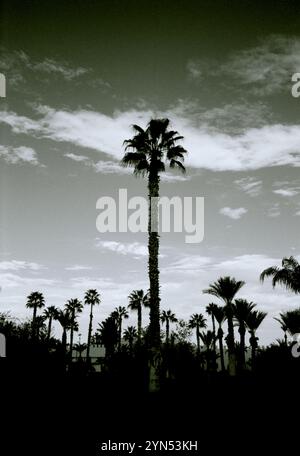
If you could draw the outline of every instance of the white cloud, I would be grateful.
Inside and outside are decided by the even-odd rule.
[[[223,75],[225,73],[238,78],[244,85],[251,85],[256,93],[260,95],[268,95],[283,90],[290,90],[291,84],[291,75],[300,68],[300,41],[299,37],[271,36],[261,42],[258,46],[241,51],[230,57],[228,61],[222,66],[220,71]]]
[[[27,163],[36,166],[41,166],[38,160],[36,152],[32,148],[23,146],[15,147],[8,146],[4,146],[0,145],[0,158],[3,158],[6,163],[11,164],[18,164]]]
[[[162,274],[177,273],[187,275],[193,275],[191,276],[197,275],[201,272],[205,270],[210,266],[212,262],[212,258],[203,256],[199,256],[189,255],[190,256],[185,256],[164,267],[161,267]]]
[[[299,192],[298,190],[290,188],[291,189],[286,188],[288,189],[278,189],[273,191],[273,193],[280,195],[284,197],[291,197],[296,196]]]
[[[58,282],[55,280],[45,278],[27,277],[22,277],[16,274],[10,273],[0,273],[0,280],[2,291],[8,288],[23,287],[23,289],[32,290],[40,288],[38,287],[50,286],[55,284]]]
[[[96,242],[96,246],[102,249],[107,250],[123,255],[132,255],[136,257],[147,256],[148,254],[148,250],[146,246],[137,242],[131,243],[124,243],[113,241],[105,241],[97,240]]]
[[[90,270],[93,268],[89,266],[79,265],[74,265],[72,266],[66,267],[65,270],[70,271],[75,271]]]
[[[159,115],[169,117],[172,122],[172,127],[177,129],[185,138],[183,143],[189,153],[186,162],[187,166],[202,168],[218,171],[231,170],[239,171],[250,170],[273,166],[281,166],[285,165],[300,166],[300,148],[299,144],[300,126],[296,125],[266,125],[260,128],[250,128],[239,134],[227,134],[215,131],[201,123],[201,118],[197,119],[182,110],[174,110],[159,113]],[[37,110],[39,118],[35,120],[17,114],[13,112],[0,112],[0,122],[10,125],[14,133],[26,133],[38,137],[67,142],[104,153],[115,160],[120,160],[124,152],[123,140],[132,136],[131,126],[134,122],[144,126],[154,114],[150,111],[134,111],[122,112],[116,111],[111,117],[104,114],[85,110],[72,111],[57,110],[41,105]]]
[[[65,157],[77,162],[84,162],[89,161],[89,158],[86,156],[72,153],[68,153],[63,155],[65,156]]]
[[[279,203],[274,203],[267,211],[267,216],[272,217],[277,217],[281,215],[280,207]]]
[[[1,261],[0,264],[0,270],[3,271],[14,271],[25,270],[38,271],[46,268],[42,265],[37,263],[24,261],[16,260],[12,260],[10,261]]]
[[[239,208],[235,208],[225,207],[220,209],[219,213],[230,218],[235,220],[239,219],[245,214],[248,212],[247,209],[243,208],[244,207]]]
[[[198,80],[202,78],[203,72],[201,66],[201,62],[200,62],[193,60],[189,60],[187,64],[187,69],[188,73],[192,80],[193,79],[197,79]]]
[[[235,181],[234,182],[239,188],[249,195],[249,196],[254,197],[258,196],[261,192],[262,186],[262,181],[255,180],[255,178],[251,177],[246,177]]]

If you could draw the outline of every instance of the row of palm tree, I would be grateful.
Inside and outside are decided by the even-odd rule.
[[[241,365],[245,366],[245,337],[247,328],[250,333],[250,344],[252,348],[252,359],[254,359],[257,346],[256,331],[267,314],[253,309],[257,305],[244,299],[234,299],[238,291],[243,287],[244,283],[233,278],[226,276],[209,285],[203,292],[214,296],[222,300],[225,306],[221,307],[214,303],[210,303],[205,310],[212,319],[212,341],[213,349],[216,353],[216,340],[219,340],[219,350],[222,369],[224,369],[223,329],[222,325],[227,319],[228,327],[228,334],[226,338],[229,356],[229,370],[232,374],[236,368],[236,350],[234,336],[234,323],[238,324],[238,329],[240,336],[239,356]],[[58,309],[53,306],[46,308],[42,315],[37,315],[37,310],[45,307],[45,299],[41,292],[32,292],[27,299],[27,307],[33,308],[32,329],[32,338],[38,338],[41,325],[48,319],[47,340],[50,340],[53,320],[58,320],[63,329],[62,346],[66,346],[67,331],[70,330],[70,351],[72,353],[74,332],[78,330],[77,316],[83,311],[83,304],[76,298],[69,300],[64,309]],[[262,281],[269,276],[273,276],[273,287],[278,283],[285,284],[288,289],[298,292],[299,263],[293,258],[283,258],[282,268],[271,267],[263,271],[260,277]],[[133,326],[123,336],[132,346],[135,339],[141,342],[142,334],[142,308],[150,306],[149,292],[145,294],[144,290],[134,290],[129,296],[129,303],[128,308],[137,312],[137,332]],[[281,312],[280,318],[276,318],[284,332],[284,340],[287,345],[287,333],[292,335],[300,331],[300,310]],[[92,334],[93,307],[100,302],[100,296],[97,290],[88,290],[85,294],[84,303],[90,307],[90,314],[87,345],[87,359],[89,356]],[[200,340],[206,336],[201,330],[206,328],[206,320],[202,314],[193,314],[189,322],[190,328],[196,328],[197,353],[200,354]],[[112,312],[111,317],[115,319],[118,329],[118,347],[120,351],[122,336],[122,320],[128,318],[128,313],[125,307],[120,306]],[[166,325],[166,344],[169,344],[170,334],[170,324],[177,321],[175,314],[170,310],[163,310],[160,314],[160,321]],[[218,325],[218,330],[216,333],[216,321]]]
[[[66,351],[67,337],[67,331],[70,330],[70,353],[72,353],[74,335],[74,331],[78,331],[79,328],[77,318],[79,314],[83,311],[83,304],[78,298],[69,299],[63,309],[59,309],[54,306],[50,306],[44,309],[43,315],[37,315],[37,310],[45,307],[45,299],[42,293],[38,292],[32,292],[27,298],[26,307],[33,310],[32,325],[32,339],[39,339],[39,330],[48,318],[47,341],[48,343],[50,341],[53,321],[56,320],[61,324],[63,330],[62,337],[62,343],[63,351]],[[101,300],[100,295],[96,289],[89,289],[84,296],[84,304],[90,307],[90,312],[88,334],[86,349],[87,351],[87,359],[89,359],[90,348],[92,335],[93,309],[94,306],[100,304]]]

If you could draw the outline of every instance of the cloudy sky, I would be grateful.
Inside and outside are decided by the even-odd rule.
[[[299,236],[300,218],[300,99],[291,96],[292,74],[300,70],[300,7],[293,1],[258,2],[254,1],[147,1],[119,0],[40,2],[2,1],[1,20],[1,51],[0,70],[7,79],[7,98],[1,99],[0,194],[0,309],[24,318],[30,315],[25,308],[26,296],[33,290],[43,291],[48,305],[63,306],[68,298],[82,298],[86,289],[95,287],[101,292],[102,302],[94,317],[96,322],[106,317],[116,305],[127,305],[127,296],[132,289],[147,288],[147,234],[119,233],[100,234],[96,228],[96,200],[103,195],[117,197],[119,188],[127,188],[129,196],[146,196],[146,181],[132,177],[131,171],[118,166],[123,153],[122,141],[132,135],[130,127],[134,122],[144,127],[152,116],[167,116],[175,129],[185,137],[184,144],[188,152],[186,177],[169,171],[162,180],[161,195],[205,196],[205,237],[201,244],[185,244],[183,234],[171,233],[161,235],[161,274],[162,308],[172,308],[179,318],[188,318],[193,312],[202,312],[211,299],[201,291],[219,277],[226,274],[247,282],[239,295],[257,303],[260,309],[270,312],[262,326],[259,335],[263,344],[281,336],[279,326],[273,319],[279,312],[299,305],[299,298],[279,288],[273,291],[269,283],[259,284],[259,274],[266,267],[280,263],[281,257],[293,255],[300,258]],[[86,310],[81,319],[81,333],[86,334],[88,314]]]

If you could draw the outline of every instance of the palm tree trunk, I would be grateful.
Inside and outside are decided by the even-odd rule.
[[[232,309],[232,305],[231,303],[227,303],[227,311],[228,333],[227,341],[228,347],[228,369],[229,375],[235,375],[236,373],[236,360],[235,353],[234,336],[233,315]]]
[[[37,307],[35,306],[33,307],[33,311],[32,328],[32,338],[34,339],[36,335],[36,323]]]
[[[254,369],[255,365],[256,351],[257,343],[254,330],[253,332],[252,330],[250,339],[251,349],[251,360],[252,370]]]
[[[241,323],[239,330],[240,334],[240,348],[241,364],[241,368],[244,369],[245,367],[245,336],[246,330],[244,324]]]
[[[70,356],[72,362],[72,354],[73,344],[74,328],[75,312],[73,309],[72,316],[72,323],[70,331]]]
[[[119,321],[119,326],[118,324],[119,328],[117,329],[119,329],[118,340],[118,350],[120,353],[121,347],[122,331],[122,318],[120,318]]]
[[[169,345],[169,321],[167,318],[166,323],[166,345]]]
[[[142,307],[141,304],[138,308],[138,338],[139,342],[141,341],[142,325]]]
[[[284,335],[284,339],[286,347],[288,345],[287,340],[287,334],[285,330]]]
[[[197,345],[197,355],[199,359],[200,356],[200,339],[199,328],[197,325],[196,329],[196,333]]]
[[[65,356],[67,341],[67,335],[66,330],[67,329],[63,328],[62,339],[62,343],[63,355]]]
[[[90,348],[91,341],[92,329],[93,311],[93,303],[91,303],[90,312],[89,326],[88,331],[87,349],[86,354],[86,358],[87,362],[89,362]]]
[[[149,255],[148,268],[150,288],[150,341],[152,348],[160,349],[160,308],[159,285],[159,270],[158,265],[159,245],[158,222],[158,208],[159,186],[159,177],[157,171],[153,169],[155,164],[153,164],[152,169],[149,174],[148,189],[149,195],[149,208],[148,231],[148,249]]]
[[[224,373],[225,370],[224,354],[223,343],[223,331],[221,327],[220,327],[218,331],[219,347],[220,352],[221,368]]]
[[[47,338],[47,342],[48,344],[51,336],[52,322],[52,316],[50,316],[49,318],[48,325]]]
[[[213,349],[216,354],[216,335],[215,320],[214,314],[212,312],[212,318],[213,334],[214,338],[213,343]]]

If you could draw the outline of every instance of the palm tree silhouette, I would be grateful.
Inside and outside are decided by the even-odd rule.
[[[72,325],[72,320],[71,315],[68,309],[63,309],[65,310],[60,309],[57,315],[57,319],[61,325],[63,330],[62,335],[62,349],[64,357],[65,357],[67,342],[67,331],[71,329]]]
[[[197,352],[198,359],[200,355],[200,329],[202,329],[206,328],[206,320],[202,314],[197,314],[197,313],[192,315],[189,321],[189,324],[190,328],[196,329]]]
[[[163,310],[161,314],[161,321],[166,324],[166,345],[170,344],[169,343],[170,325],[170,323],[174,323],[177,322],[177,319],[174,313],[173,314],[171,310]]]
[[[124,335],[124,340],[128,342],[130,356],[131,355],[133,354],[133,345],[135,340],[138,336],[138,334],[135,327],[131,326],[130,326],[125,330]]]
[[[225,369],[224,354],[223,341],[223,337],[224,333],[222,327],[222,325],[226,318],[225,312],[223,307],[217,305],[213,310],[214,315],[215,319],[219,325],[217,335],[219,342],[219,348],[221,365],[221,369],[224,373]]]
[[[252,369],[254,366],[256,354],[256,350],[258,346],[258,337],[256,337],[256,332],[258,328],[264,319],[266,317],[267,313],[256,310],[252,310],[248,315],[246,321],[246,325],[249,331],[250,335],[251,355],[251,357]]]
[[[275,266],[270,267],[264,270],[260,275],[260,279],[262,282],[268,277],[272,277],[272,284],[274,288],[278,284],[284,285],[287,289],[292,291],[296,293],[300,293],[300,265],[298,261],[292,256],[288,258],[284,257],[282,260],[282,268]]]
[[[54,306],[50,306],[45,309],[43,314],[46,319],[48,319],[47,341],[48,344],[50,339],[51,335],[52,325],[53,320],[57,319],[58,311],[58,309]]]
[[[295,334],[300,333],[300,308],[296,308],[298,309],[293,309],[293,310],[280,313],[280,318],[274,318],[280,323],[281,327],[281,328],[284,332],[284,338],[286,346],[287,344],[287,332],[292,336]]]
[[[233,313],[232,303],[235,296],[245,283],[246,282],[240,281],[235,281],[237,279],[227,276],[225,277],[220,277],[217,281],[212,284],[210,284],[208,289],[203,290],[203,292],[214,296],[220,298],[225,303],[226,309],[226,314],[228,325],[228,334],[227,339],[229,364],[228,369],[230,375],[235,375],[236,371],[235,345],[234,338]]]
[[[84,297],[84,304],[90,306],[90,313],[89,322],[88,335],[87,344],[86,359],[88,363],[89,361],[90,349],[92,332],[93,312],[93,308],[95,305],[99,305],[101,301],[100,295],[96,289],[91,289],[87,290]]]
[[[129,317],[127,309],[123,306],[119,306],[112,312],[111,316],[116,320],[118,328],[118,348],[119,352],[121,348],[122,332],[122,321],[123,319],[127,319]]]
[[[99,324],[96,332],[99,337],[101,342],[105,347],[106,353],[106,357],[111,356],[114,352],[116,344],[117,346],[119,336],[118,335],[118,326],[116,320],[113,316],[109,316],[108,318]]]
[[[137,329],[137,334],[139,342],[141,341],[142,327],[142,307],[149,307],[149,297],[148,292],[146,295],[143,290],[133,290],[128,297],[129,299],[129,303],[128,307],[132,310],[136,310],[138,315]]]
[[[211,303],[206,306],[206,312],[211,316],[212,320],[212,322],[213,334],[216,335],[215,320],[214,313],[214,309],[215,309],[217,305],[213,303]],[[216,341],[216,337],[215,336],[213,343],[214,351],[216,351],[216,344],[215,346]]]
[[[72,357],[74,330],[76,326],[76,319],[77,315],[83,311],[83,305],[79,299],[75,298],[67,301],[65,308],[69,311],[71,317],[72,323],[72,325],[70,329],[70,350],[69,350]]]
[[[159,284],[159,269],[158,265],[159,247],[158,222],[158,203],[160,179],[160,173],[165,171],[165,162],[167,161],[171,168],[180,168],[184,173],[185,169],[182,163],[187,152],[183,147],[177,144],[183,137],[178,135],[176,131],[168,130],[169,124],[169,119],[151,119],[145,130],[137,125],[133,125],[135,135],[130,139],[124,141],[125,149],[125,154],[122,160],[123,166],[129,166],[134,168],[134,175],[148,176],[149,215],[148,224],[148,245],[149,257],[148,268],[150,287],[150,322],[149,329],[150,341],[152,348],[157,349],[160,347],[160,307]]]
[[[243,299],[236,299],[233,305],[233,314],[234,318],[237,322],[239,327],[240,341],[240,347],[241,367],[244,368],[245,364],[245,341],[246,327],[246,323],[249,313],[253,310],[256,305],[252,302],[248,302],[247,300]]]
[[[36,337],[38,341],[40,337],[40,334],[41,330],[45,328],[45,317],[42,315],[37,315],[35,319],[35,325]]]
[[[37,309],[43,308],[45,305],[45,299],[42,293],[40,292],[31,292],[27,298],[27,300],[26,307],[29,308],[33,309],[32,328],[32,338],[35,338],[36,328],[35,322],[36,324]]]

